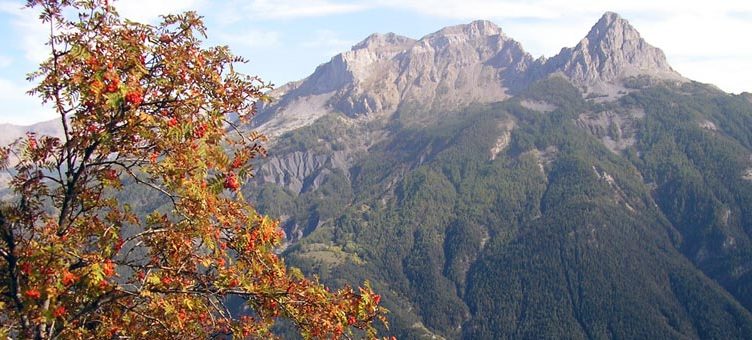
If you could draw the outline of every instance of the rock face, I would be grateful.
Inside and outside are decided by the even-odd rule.
[[[612,99],[626,92],[625,82],[631,78],[681,81],[685,79],[671,68],[661,50],[648,44],[628,22],[615,13],[607,12],[574,48],[565,48],[557,55],[549,59],[541,58],[535,61],[518,42],[506,36],[499,27],[488,21],[475,21],[469,24],[447,27],[417,40],[393,34],[374,34],[319,67],[308,78],[285,85],[271,94],[279,100],[261,109],[255,123],[258,128],[272,137],[306,125],[327,114],[337,112],[353,118],[387,117],[404,107],[417,108],[427,111],[450,111],[467,105],[502,101],[528,86],[531,82],[554,75],[563,75],[586,93]]]
[[[258,176],[262,182],[274,183],[282,187],[287,188],[296,194],[309,190],[315,190],[324,178],[331,173],[332,169],[337,169],[345,172],[348,168],[347,160],[342,152],[335,152],[330,155],[315,155],[310,153],[297,151],[285,155],[281,157],[271,157],[259,170]]]
[[[389,115],[405,104],[429,110],[439,108],[445,111],[455,109],[471,103],[485,103],[503,100],[509,97],[509,92],[528,83],[530,79],[528,70],[534,63],[532,58],[519,43],[507,37],[499,27],[488,21],[476,21],[469,24],[449,27],[428,35],[417,41],[391,33],[382,35],[374,34],[319,67],[308,78],[283,86],[272,94],[279,101],[261,110],[256,121],[262,131],[273,136],[308,124],[327,113],[339,112],[351,117],[369,117]]]
[[[560,72],[574,83],[587,89],[603,87],[603,85],[614,84],[623,79],[634,76],[648,75],[654,78],[679,80],[684,79],[670,67],[663,52],[659,49],[648,44],[640,35],[638,31],[616,13],[607,12],[602,17],[592,28],[585,38],[580,41],[574,48],[565,48],[556,56],[548,60],[545,65],[546,70],[550,73]]]
[[[629,92],[634,83],[662,80],[683,81],[682,77],[670,67],[662,51],[648,44],[628,22],[615,13],[607,12],[592,28],[585,38],[573,48],[565,48],[557,55],[549,59],[533,59],[518,42],[506,36],[500,27],[488,21],[475,21],[468,24],[447,27],[417,40],[395,34],[374,34],[318,67],[308,78],[280,87],[271,94],[277,101],[260,109],[251,127],[275,139],[285,133],[309,126],[326,115],[336,115],[351,123],[347,128],[356,136],[344,144],[367,145],[374,129],[361,122],[378,120],[382,127],[398,112],[400,123],[426,124],[440,120],[443,115],[474,104],[483,104],[502,101],[523,91],[533,82],[556,75],[564,77],[581,90],[585,96],[594,96],[601,100],[611,100]],[[329,174],[325,169],[349,172],[348,166],[313,154],[311,150],[297,150],[292,154],[272,155],[262,170],[261,181],[277,183],[298,194],[316,185]],[[596,134],[608,148],[617,153],[633,143],[633,116],[613,114],[607,117],[592,117],[585,115],[577,122],[581,127]],[[556,109],[554,105],[544,102],[523,101],[521,105],[537,111],[546,112]],[[340,152],[339,159],[351,159],[359,153],[354,147]],[[501,135],[499,141],[499,151],[508,143],[509,136]],[[490,151],[492,160],[498,151]]]
[[[394,83],[397,90],[402,93],[400,100],[429,110],[433,109],[450,110],[471,103],[484,103],[502,100],[509,97],[509,90],[519,84],[533,60],[519,43],[505,36],[500,28],[488,21],[476,21],[467,25],[448,27],[421,39],[409,50],[399,57],[399,75]]]

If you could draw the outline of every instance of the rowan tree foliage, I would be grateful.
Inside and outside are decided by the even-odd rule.
[[[0,300],[2,332],[12,337],[61,338],[144,338],[269,337],[271,328],[279,318],[291,319],[304,337],[350,337],[355,327],[374,337],[373,319],[384,317],[379,297],[365,284],[363,288],[332,291],[286,266],[274,252],[284,236],[277,222],[256,212],[239,190],[252,171],[251,160],[264,153],[262,134],[241,132],[235,123],[249,120],[268,86],[257,78],[235,73],[232,65],[245,61],[231,54],[227,47],[202,47],[206,29],[196,12],[165,16],[159,25],[146,25],[121,19],[105,0],[29,0],[26,6],[41,13],[40,20],[49,26],[51,55],[30,78],[39,84],[31,92],[56,109],[65,133],[62,138],[31,135],[0,151],[4,169],[13,161],[12,197],[0,211],[0,254],[2,258]],[[113,197],[124,181],[156,191],[171,203],[170,209],[141,216]],[[229,295],[245,299],[250,311],[241,316],[231,314],[225,304]]]

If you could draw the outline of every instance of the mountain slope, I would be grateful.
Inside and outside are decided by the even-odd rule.
[[[744,292],[749,290],[749,213],[743,200],[734,203],[728,227],[699,221],[694,225],[676,220],[674,215],[688,216],[715,194],[697,191],[696,196],[662,192],[675,187],[675,181],[664,179],[653,182],[666,165],[652,163],[652,153],[665,151],[664,147],[642,146],[648,130],[641,130],[640,142],[618,154],[608,149],[597,135],[576,125],[580,110],[612,111],[616,108],[590,103],[571,95],[576,89],[554,78],[546,84],[536,84],[530,93],[497,106],[464,111],[458,118],[429,126],[400,128],[356,159],[346,172],[324,165],[329,175],[317,174],[320,184],[297,193],[268,183],[259,189],[260,210],[292,213],[286,221],[288,228],[300,223],[303,237],[286,251],[288,260],[334,283],[369,278],[380,289],[393,313],[394,329],[407,338],[427,333],[451,337],[485,338],[594,337],[734,338],[750,337],[750,308]],[[661,103],[645,101],[660,94],[666,106],[700,96],[680,94],[681,89],[649,88],[623,98],[615,107],[640,106],[646,113],[641,125],[665,118]],[[742,176],[750,160],[740,159],[725,169],[736,177],[723,186],[743,197],[752,187]],[[680,130],[708,133],[698,122],[704,115],[682,122],[672,121],[676,129],[657,127],[662,139],[677,137]],[[542,97],[562,106],[549,114],[526,109],[518,102]],[[736,154],[741,145],[726,136],[705,136],[721,144],[713,155]],[[707,171],[668,159],[683,172]],[[508,140],[493,160],[490,156],[500,140]],[[297,145],[299,150],[329,147],[317,141],[313,147]],[[697,246],[705,249],[704,263],[697,261]],[[724,267],[716,272],[704,269],[709,265]],[[726,234],[735,240],[736,247],[729,247]],[[697,203],[683,202],[684,197],[696,197]],[[691,236],[704,228],[709,235]],[[328,120],[327,126],[343,124]],[[639,149],[644,156],[633,159]]]
[[[451,338],[624,338],[715,339],[752,337],[752,165],[752,105],[747,96],[732,96],[681,77],[670,67],[660,49],[650,46],[628,22],[614,13],[606,13],[579,44],[549,59],[535,60],[491,22],[480,21],[444,29],[417,40],[392,34],[372,36],[318,68],[310,77],[279,89],[278,101],[262,109],[255,127],[275,136],[270,157],[259,164],[257,181],[246,188],[260,210],[281,218],[291,241],[284,254],[289,262],[333,285],[370,279],[391,310],[392,331],[404,339],[431,336]]]
[[[0,135],[0,145],[6,146],[14,142],[20,138],[25,137],[26,133],[31,132],[40,135],[45,135],[58,137],[63,135],[63,128],[61,123],[56,119],[25,126],[10,124],[0,124],[0,131],[3,131]],[[5,196],[8,190],[7,189],[11,176],[9,172],[0,172],[0,196]],[[15,156],[11,154],[10,163],[14,165],[17,161]]]

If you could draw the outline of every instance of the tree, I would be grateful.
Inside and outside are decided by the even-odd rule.
[[[225,336],[266,337],[279,317],[291,320],[304,337],[336,337],[352,335],[355,327],[374,337],[373,320],[386,312],[367,283],[356,291],[348,286],[332,292],[315,280],[305,279],[299,270],[288,269],[274,251],[284,236],[276,221],[257,213],[239,192],[243,182],[252,174],[251,159],[264,154],[262,134],[241,130],[234,117],[246,123],[269,86],[258,79],[235,72],[232,65],[245,60],[232,55],[227,47],[201,47],[206,33],[201,18],[192,12],[165,16],[159,26],[145,25],[121,19],[105,0],[29,0],[26,6],[40,11],[40,20],[49,25],[51,57],[29,78],[39,83],[31,92],[54,107],[65,132],[62,138],[31,135],[0,151],[4,170],[13,159],[12,199],[0,210],[0,254],[2,258],[0,297],[2,332],[12,337],[111,338],[115,336],[189,338]],[[113,197],[126,181],[155,191],[170,203],[170,209],[142,216]],[[225,305],[230,296],[245,299],[250,311],[234,316]]]

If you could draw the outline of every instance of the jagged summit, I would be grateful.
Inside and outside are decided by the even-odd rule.
[[[628,78],[638,76],[683,81],[682,77],[671,68],[661,50],[648,44],[628,21],[613,12],[606,12],[574,48],[563,48],[559,54],[549,59],[533,59],[518,42],[506,36],[500,27],[489,21],[481,20],[444,28],[417,40],[392,33],[370,35],[349,50],[335,56],[327,63],[320,65],[310,77],[283,87],[274,94],[280,99],[271,106],[263,109],[256,122],[266,126],[265,132],[274,135],[309,123],[331,112],[343,113],[351,117],[363,117],[388,116],[406,105],[428,111],[440,110],[446,112],[472,104],[502,101],[527,87],[531,82],[556,74],[562,75],[588,95],[593,93],[606,100],[617,97],[628,91],[623,85]]]
[[[479,20],[467,24],[447,27],[417,40],[391,33],[383,34],[373,34],[346,51],[335,56],[327,63],[320,65],[312,75],[301,81],[284,86],[277,91],[278,101],[271,106],[262,109],[256,120],[264,129],[267,134],[274,135],[305,125],[330,112],[340,112],[352,117],[389,115],[405,104],[429,110],[438,109],[447,111],[474,103],[485,103],[499,101],[509,97],[510,89],[528,82],[525,73],[534,60],[519,43],[505,36],[500,28],[491,22]]]
[[[391,32],[384,34],[376,33],[372,34],[362,41],[354,45],[350,50],[353,51],[363,49],[387,49],[391,50],[396,49],[403,49],[415,43],[416,40],[408,37],[405,37]]]
[[[588,34],[587,37],[592,40],[597,40],[605,33],[618,26],[621,31],[626,32],[633,33],[635,38],[639,39],[640,38],[639,34],[629,22],[618,14],[614,12],[606,11],[591,29]]]
[[[491,21],[485,20],[477,20],[468,24],[464,24],[446,27],[434,33],[428,35],[427,37],[442,35],[446,36],[449,35],[461,35],[467,37],[490,36],[503,34],[502,29]]]
[[[653,78],[678,80],[683,78],[668,64],[664,53],[659,49],[647,43],[640,34],[629,22],[613,12],[606,12],[583,39],[573,48],[565,48],[556,56],[550,59],[546,64],[548,73],[561,72],[574,83],[583,87],[587,90],[598,89],[602,90],[617,83],[625,78],[633,76],[648,75]]]

